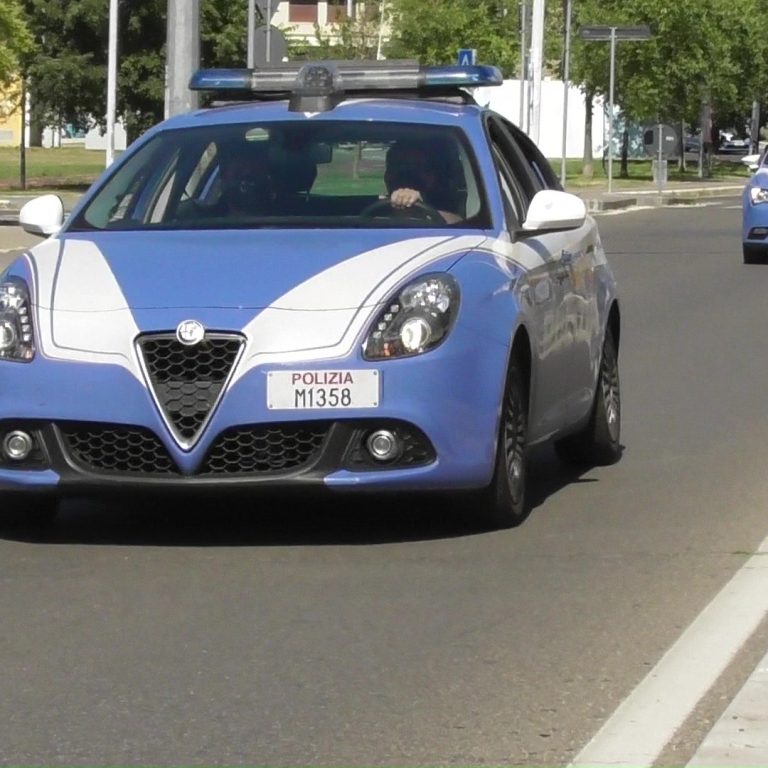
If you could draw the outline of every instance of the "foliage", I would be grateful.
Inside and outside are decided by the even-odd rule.
[[[43,124],[71,123],[84,125],[95,122],[103,126],[106,109],[106,83],[109,0],[20,0],[35,39],[35,49],[22,61],[29,78],[33,120]],[[124,119],[129,137],[133,138],[163,118],[167,0],[121,0],[118,6],[119,56],[117,112]],[[233,4],[227,0],[201,0],[201,61],[210,66],[241,66],[245,61],[247,8],[245,3]]]
[[[578,0],[574,5],[574,29],[572,61],[573,80],[606,96],[609,84],[609,42],[586,42],[579,39],[578,29],[586,25],[649,25],[653,38],[643,42],[619,41],[616,46],[615,101],[626,114],[637,120],[659,120],[697,122],[702,102],[709,101],[722,116],[745,111],[756,94],[765,93],[768,85],[768,66],[765,55],[768,45],[754,20],[761,17],[758,11],[762,0],[744,0],[740,3],[726,3],[721,0],[651,0]]]
[[[358,7],[355,14],[350,18],[345,16],[324,31],[316,22],[314,28],[315,40],[310,42],[293,40],[289,43],[289,58],[302,58],[310,57],[322,59],[359,59],[376,60],[379,53],[380,33],[386,9],[384,0],[379,0],[375,4],[368,2],[365,8]]]
[[[3,0],[0,4],[0,86],[7,88],[19,74],[19,57],[32,47],[32,38],[27,28],[18,0]]]
[[[464,0],[390,0],[387,5],[392,32],[387,55],[394,58],[415,58],[424,64],[440,64],[455,63],[459,48],[475,48],[479,62],[496,64],[506,76],[513,76],[519,72],[519,37],[517,5],[499,0],[479,0],[475,3],[469,3]]]

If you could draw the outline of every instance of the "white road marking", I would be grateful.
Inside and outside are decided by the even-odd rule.
[[[768,730],[765,725],[768,714],[768,655],[766,655],[741,690],[705,739],[687,766],[693,768],[732,766],[768,766]]]
[[[768,537],[754,554],[685,631],[572,762],[570,766],[630,766],[640,768],[651,766],[678,729],[755,630],[768,611]]]

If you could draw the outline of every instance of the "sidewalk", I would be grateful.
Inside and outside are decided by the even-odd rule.
[[[586,202],[588,211],[592,213],[643,206],[655,207],[669,205],[695,204],[703,199],[721,197],[739,197],[747,182],[747,176],[743,181],[703,179],[696,182],[667,182],[659,193],[658,186],[649,184],[626,189],[615,189],[609,194],[605,187],[589,188],[566,187],[566,190],[583,198]]]
[[[699,182],[667,182],[660,194],[657,186],[648,184],[627,189],[615,189],[609,194],[604,186],[584,188],[574,186],[566,189],[585,200],[590,213],[644,206],[654,207],[673,204],[692,204],[706,198],[719,197],[738,197],[746,184],[747,178],[742,182],[735,180],[722,181],[707,179],[703,179]],[[0,192],[0,225],[17,225],[19,211],[23,204],[38,195],[34,191],[22,192]],[[58,194],[64,202],[65,210],[69,211],[81,197],[78,192],[64,191]]]

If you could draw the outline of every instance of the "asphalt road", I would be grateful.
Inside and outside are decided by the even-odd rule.
[[[765,326],[768,267],[742,266],[736,198],[705,206],[627,212],[598,219],[623,297],[622,372],[625,453],[619,465],[569,474],[547,449],[536,452],[531,484],[534,510],[522,528],[492,534],[474,529],[454,500],[430,499],[350,503],[259,501],[249,507],[215,503],[170,506],[162,500],[133,505],[70,502],[56,526],[44,536],[0,523],[0,666],[0,762],[7,764],[235,764],[392,765],[567,764],[768,534],[766,461],[768,348]],[[686,761],[705,727],[728,702],[703,707],[678,737],[674,763]],[[726,693],[738,684],[742,671],[736,663],[718,684]],[[752,655],[768,651],[766,625],[752,641]]]

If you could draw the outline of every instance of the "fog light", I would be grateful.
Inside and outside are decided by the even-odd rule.
[[[390,461],[396,458],[401,452],[401,446],[400,441],[396,435],[391,431],[382,429],[374,432],[369,435],[366,441],[366,445],[370,454],[375,460],[383,462]]]
[[[3,439],[2,444],[2,450],[3,454],[7,459],[15,461],[23,461],[28,457],[33,448],[33,441],[31,435],[19,430],[14,430],[6,435]]]

